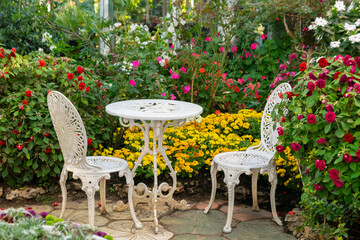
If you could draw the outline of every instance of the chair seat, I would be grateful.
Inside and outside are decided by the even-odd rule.
[[[213,160],[216,163],[220,166],[221,166],[238,170],[248,170],[267,167],[269,163],[272,158],[272,156],[265,153],[252,151],[253,152],[239,151],[236,151],[232,152],[227,152],[221,153],[215,156]]]
[[[99,168],[88,168],[86,169],[80,168],[73,166],[67,166],[67,170],[69,171],[76,172],[80,172],[86,174],[94,174],[98,175],[100,174],[117,172],[124,171],[127,167],[128,169],[128,164],[126,160],[119,158],[115,157],[95,156],[87,156],[86,158],[86,162],[91,165]]]

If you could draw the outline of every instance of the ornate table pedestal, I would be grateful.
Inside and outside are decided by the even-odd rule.
[[[149,154],[153,156],[154,181],[154,185],[151,191],[144,183],[139,183],[134,189],[133,195],[135,206],[139,203],[145,202],[154,210],[154,222],[155,232],[158,233],[158,227],[157,204],[160,202],[165,203],[174,209],[178,209],[185,210],[191,208],[184,199],[179,202],[173,199],[173,195],[176,189],[177,183],[176,170],[175,172],[165,152],[166,148],[163,145],[163,136],[166,129],[170,126],[179,127],[185,124],[187,118],[196,116],[202,113],[202,108],[198,105],[180,101],[158,100],[134,100],[110,104],[106,107],[106,111],[110,114],[119,116],[120,124],[126,127],[131,127],[136,126],[140,128],[144,136],[144,147],[140,148],[141,153],[132,170],[134,177],[136,169],[140,166],[145,155]],[[169,168],[172,179],[172,186],[165,182],[158,185],[157,154],[161,154],[165,161],[165,165]],[[114,210],[120,210],[127,208],[120,200]],[[153,129],[153,149],[150,149],[150,130]]]

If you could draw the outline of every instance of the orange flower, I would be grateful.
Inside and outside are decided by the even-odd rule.
[[[220,110],[216,110],[215,113],[218,117],[220,114]]]
[[[205,70],[204,68],[200,68],[199,70],[202,74],[203,72],[204,74]]]

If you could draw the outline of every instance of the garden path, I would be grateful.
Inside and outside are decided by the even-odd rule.
[[[158,213],[160,217],[158,234],[154,233],[152,212],[148,206],[144,204],[140,204],[135,208],[138,217],[144,228],[137,230],[133,224],[129,211],[118,212],[111,210],[116,202],[112,200],[107,200],[107,205],[108,215],[100,215],[100,208],[97,207],[95,213],[95,223],[101,230],[111,235],[115,239],[128,240],[132,239],[141,240],[165,240],[169,239],[178,240],[230,240],[234,239],[251,240],[263,239],[270,240],[291,240],[296,238],[289,234],[283,232],[283,228],[271,220],[271,213],[267,211],[253,212],[250,206],[238,204],[234,207],[234,212],[232,226],[233,228],[231,234],[223,234],[222,229],[226,221],[227,201],[219,200],[215,202],[209,214],[205,215],[202,210],[206,207],[208,201],[196,202],[190,202],[191,208],[189,211],[173,210],[166,206],[159,206]],[[64,218],[80,223],[87,223],[88,217],[87,203],[86,198],[75,200],[69,200]],[[61,202],[59,206],[43,205],[32,205],[31,207],[37,212],[46,211],[58,218],[60,214]]]

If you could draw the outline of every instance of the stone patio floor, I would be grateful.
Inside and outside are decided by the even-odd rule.
[[[192,209],[183,211],[181,210],[172,210],[164,204],[158,205],[159,225],[159,231],[156,235],[154,231],[152,211],[148,205],[144,204],[138,204],[135,209],[138,218],[143,224],[143,229],[136,229],[131,219],[129,210],[120,212],[112,210],[116,202],[107,199],[107,205],[108,215],[100,215],[100,208],[96,206],[95,217],[95,223],[101,230],[111,235],[114,239],[123,240],[165,240],[169,239],[178,240],[207,240],[228,240],[232,239],[255,240],[259,239],[274,240],[291,240],[296,238],[289,234],[285,233],[282,226],[279,226],[271,220],[272,216],[270,212],[263,210],[259,212],[255,212],[251,210],[251,206],[235,204],[232,225],[232,232],[225,235],[222,231],[226,221],[227,205],[227,201],[216,201],[211,210],[206,216],[202,210],[207,206],[207,202],[189,203]],[[67,206],[64,218],[79,223],[87,223],[88,219],[87,201],[85,199],[73,201],[69,200]],[[37,212],[46,211],[56,217],[60,216],[61,202],[58,206],[54,207],[50,205],[32,205],[31,207]]]

